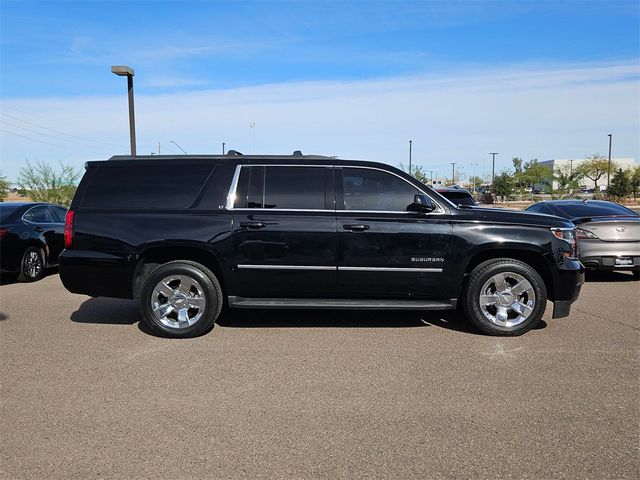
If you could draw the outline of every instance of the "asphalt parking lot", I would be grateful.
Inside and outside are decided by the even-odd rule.
[[[54,273],[35,284],[6,283],[0,287],[0,432],[0,477],[5,478],[85,479],[90,478],[493,478],[639,478],[640,284],[623,272],[591,276],[569,319],[550,320],[550,304],[542,327],[518,338],[495,338],[477,335],[457,313],[354,312],[231,312],[206,336],[188,340],[170,340],[153,337],[139,328],[136,302],[90,298],[67,293]]]

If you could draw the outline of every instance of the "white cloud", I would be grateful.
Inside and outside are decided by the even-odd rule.
[[[364,158],[396,164],[407,159],[408,140],[413,139],[415,161],[431,169],[449,173],[449,162],[456,162],[463,168],[471,162],[482,162],[489,169],[489,151],[500,151],[499,165],[508,165],[512,156],[541,159],[578,157],[607,150],[607,133],[614,133],[613,156],[638,157],[640,152],[639,67],[635,61],[558,67],[524,65],[492,71],[457,71],[445,75],[344,82],[308,82],[135,97],[139,154],[155,151],[160,140],[164,153],[180,153],[168,140],[174,140],[190,153],[219,153],[222,142],[245,153],[252,152],[251,121],[255,121],[255,148],[257,153],[288,153],[300,148],[306,153],[336,155],[345,158]],[[96,154],[59,148],[3,133],[1,137],[2,170],[12,179],[24,158],[69,162],[81,166],[84,161],[127,152],[128,132],[126,99],[123,95],[107,97],[16,99],[2,101],[2,111],[23,119],[93,141],[121,144],[120,150],[107,147],[83,148]],[[2,129],[71,147],[82,147],[65,141],[66,136],[56,140],[0,124]]]

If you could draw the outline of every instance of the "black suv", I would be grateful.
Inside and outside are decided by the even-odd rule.
[[[114,157],[107,161],[89,162],[65,221],[65,249],[60,258],[60,276],[68,291],[88,295],[139,299],[143,322],[158,334],[176,337],[196,336],[210,329],[226,303],[230,308],[258,308],[436,310],[463,307],[467,317],[483,332],[495,335],[519,335],[539,324],[548,299],[554,302],[553,318],[566,317],[583,284],[584,267],[577,260],[574,224],[558,217],[479,208],[460,208],[409,175],[389,165],[316,156],[242,156],[234,152],[226,156],[164,156]]]

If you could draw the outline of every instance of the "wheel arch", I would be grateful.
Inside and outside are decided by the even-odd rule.
[[[138,298],[142,284],[143,279],[153,270],[159,266],[170,261],[183,260],[193,261],[204,266],[213,272],[216,276],[224,293],[225,289],[224,279],[220,262],[216,254],[210,250],[202,247],[179,245],[160,245],[150,247],[143,250],[139,257],[134,271],[132,288],[133,298]]]
[[[469,274],[475,268],[482,263],[488,260],[503,258],[508,258],[518,260],[527,264],[537,271],[543,279],[549,300],[554,300],[555,296],[554,280],[551,268],[549,264],[542,253],[533,250],[505,248],[494,248],[483,250],[476,253],[470,258],[465,270],[465,283]]]

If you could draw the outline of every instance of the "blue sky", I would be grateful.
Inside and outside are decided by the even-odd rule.
[[[461,165],[485,161],[487,151],[501,151],[500,166],[508,165],[512,156],[528,158],[580,157],[606,149],[607,133],[614,132],[617,156],[640,156],[638,133],[640,15],[639,2],[516,1],[390,2],[218,2],[122,1],[36,2],[1,0],[1,169],[12,179],[25,158],[80,164],[85,160],[127,151],[124,80],[109,73],[110,64],[128,64],[135,69],[139,153],[156,149],[159,141],[172,154],[170,139],[192,152],[216,152],[221,141],[245,152],[284,153],[298,147],[318,153],[380,160],[395,164],[404,160],[407,140],[413,138],[417,163],[437,169],[457,160]],[[247,126],[256,121],[254,132]]]

